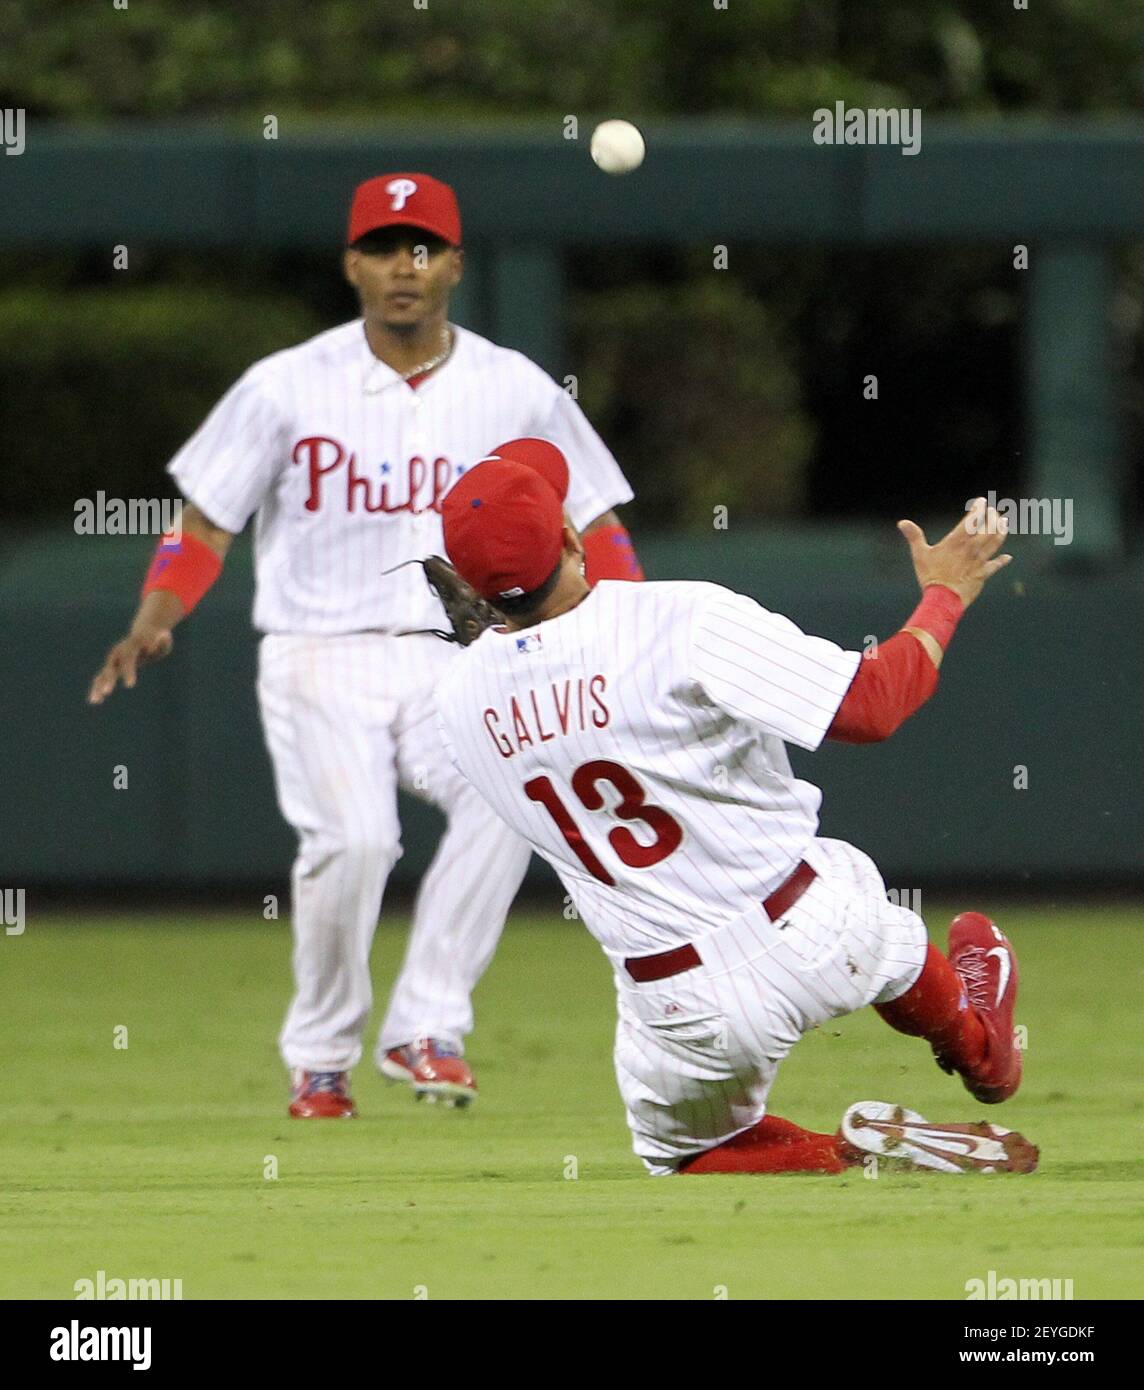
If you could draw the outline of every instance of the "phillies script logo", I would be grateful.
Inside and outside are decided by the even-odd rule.
[[[358,457],[333,438],[313,436],[299,440],[293,450],[292,461],[308,470],[309,487],[304,509],[317,513],[328,498],[334,508],[343,501],[347,512],[355,513],[359,499],[366,513],[420,513],[427,510],[441,512],[441,503],[453,480],[454,470],[448,459],[439,456],[430,464],[420,456],[409,458],[407,474],[407,495],[399,500],[391,494],[389,480],[384,477],[376,486],[370,478],[358,472]],[[421,495],[428,481],[432,486],[431,497],[421,501]],[[390,464],[381,464],[381,475],[389,472]]]

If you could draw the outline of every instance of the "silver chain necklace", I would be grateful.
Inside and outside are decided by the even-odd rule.
[[[414,377],[430,371],[445,361],[452,351],[453,339],[449,327],[445,326],[442,330],[442,338],[443,348],[436,356],[406,372],[401,373],[402,379],[407,381]]]

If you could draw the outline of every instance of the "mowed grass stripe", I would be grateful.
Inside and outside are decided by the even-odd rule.
[[[478,994],[478,1027],[469,1048],[482,1090],[478,1105],[465,1114],[417,1104],[372,1071],[373,1030],[353,1083],[362,1117],[346,1124],[290,1122],[275,1039],[289,990],[288,926],[216,916],[29,919],[25,936],[0,942],[0,1035],[8,1065],[0,1143],[0,1295],[68,1298],[80,1277],[181,1277],[185,1297],[411,1298],[420,1286],[433,1298],[668,1298],[757,1297],[962,1298],[969,1277],[1073,1278],[1076,1297],[1140,1297],[1142,1213],[1138,1068],[1142,1039],[1138,915],[1130,908],[1004,911],[1020,955],[1023,987],[1016,1021],[1028,1028],[1027,1082],[1014,1102],[986,1111],[932,1064],[925,1045],[892,1034],[870,1010],[808,1036],[783,1067],[771,1101],[774,1112],[829,1130],[853,1099],[899,1100],[938,1120],[987,1116],[1021,1129],[1042,1147],[1042,1169],[1030,1178],[948,1178],[923,1176],[648,1179],[633,1157],[610,1067],[614,1012],[608,967],[586,932],[559,917],[516,917]],[[405,933],[381,929],[373,960],[380,1005],[399,964]],[[949,914],[926,908],[938,940]],[[114,1028],[127,1027],[127,1049],[113,1048]],[[263,1177],[270,1156],[279,1176]]]

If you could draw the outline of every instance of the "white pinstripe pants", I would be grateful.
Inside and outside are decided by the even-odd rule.
[[[286,1065],[314,1070],[347,1070],[358,1063],[372,999],[369,956],[388,875],[401,854],[397,785],[440,807],[448,817],[446,829],[418,892],[408,949],[379,1038],[378,1052],[426,1036],[460,1043],[472,1026],[471,992],[490,960],[529,859],[530,848],[495,816],[446,759],[437,733],[433,704],[435,683],[456,652],[432,635],[353,634],[342,636],[268,636],[260,646],[258,694],[281,810],[300,838],[292,875],[295,994],[278,1040]]]
[[[918,915],[888,902],[880,874],[868,856],[844,842],[818,838],[803,855],[820,874],[780,922],[772,924],[761,907],[694,943],[704,964],[662,981],[637,984],[619,964],[615,974],[619,1006],[614,1063],[636,1153],[656,1176],[673,1172],[683,1159],[721,1143],[761,1120],[779,1065],[803,1033],[825,1020],[900,996],[918,979],[927,951],[926,927]]]

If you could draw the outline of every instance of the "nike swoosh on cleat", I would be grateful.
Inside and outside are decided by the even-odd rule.
[[[941,1125],[903,1123],[899,1124],[875,1121],[867,1123],[868,1127],[884,1135],[888,1142],[886,1155],[891,1156],[899,1144],[909,1146],[961,1168],[980,1168],[990,1171],[997,1163],[1005,1167],[1009,1157],[1001,1140],[1003,1133],[977,1136],[964,1133],[952,1133]]]
[[[957,1163],[964,1160],[973,1165],[983,1165],[1006,1161],[1006,1151],[995,1136],[976,1137],[963,1134],[953,1135],[937,1126],[907,1126],[903,1127],[906,1141],[925,1151]]]
[[[1011,960],[1008,950],[1004,947],[996,947],[986,953],[986,958],[996,956],[1000,958],[1000,975],[996,1001],[996,1005],[1000,1006],[1003,997],[1008,984],[1011,972]]]

